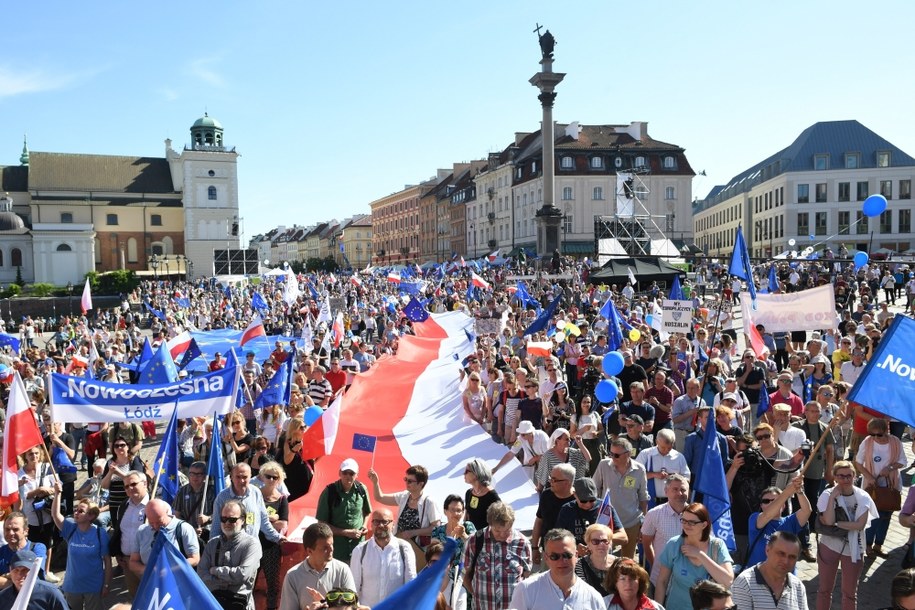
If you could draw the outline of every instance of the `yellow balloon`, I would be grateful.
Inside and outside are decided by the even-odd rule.
[[[641,336],[641,332],[637,329],[632,329],[629,333],[629,337],[631,341],[635,342],[639,340]]]

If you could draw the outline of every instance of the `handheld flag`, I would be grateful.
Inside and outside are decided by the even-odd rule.
[[[288,370],[290,367],[290,358],[286,358],[279,366],[275,372],[253,404],[253,409],[260,409],[276,405],[286,404],[283,401],[287,384]]]
[[[769,409],[769,396],[764,385],[759,394],[759,398],[756,415],[757,419],[761,418]]]
[[[714,421],[710,419],[704,438],[705,443],[701,474],[696,483],[696,490],[704,494],[703,501],[709,513],[714,535],[722,539],[730,551],[736,550],[736,540],[734,534],[730,510],[730,500],[717,432],[715,428]]]
[[[471,277],[473,286],[486,290],[490,289],[490,285],[488,282],[475,272],[471,272]]]
[[[609,308],[608,315],[604,316],[609,320],[608,331],[608,351],[615,351],[621,349],[623,342],[623,334],[621,328],[621,318],[611,298],[609,298],[602,309],[602,314],[605,308]]]
[[[222,445],[220,427],[220,418],[214,414],[211,445],[208,457],[207,472],[207,477],[212,477],[215,494],[218,495],[225,487],[225,474],[222,450]]]
[[[93,308],[91,290],[89,280],[87,276],[85,283],[83,292],[81,298],[81,303],[82,313],[85,314]]]
[[[176,402],[154,463],[156,478],[152,495],[155,496],[155,490],[157,486],[161,489],[161,498],[171,505],[177,496],[179,484],[178,470],[179,462],[177,420],[177,402]]]
[[[52,449],[51,454],[51,462],[57,472],[61,474],[75,474],[78,470],[66,453],[60,446],[55,445]]]
[[[325,298],[322,303],[316,321],[319,325],[322,321],[323,322],[331,323],[333,319],[328,298]]]
[[[684,298],[681,286],[679,279],[679,275],[674,275],[669,295],[669,300],[684,300]]]
[[[6,333],[0,333],[0,347],[5,347],[9,346],[13,352],[19,354],[21,347],[21,341],[14,336]]]
[[[16,372],[11,383],[7,407],[7,419],[4,433],[2,475],[0,482],[0,497],[11,503],[15,503],[19,498],[18,456],[43,443],[41,434],[30,406],[30,401],[18,372]]]
[[[165,313],[152,307],[151,302],[145,301],[144,305],[149,312],[157,318],[162,321],[166,321],[166,317]]]
[[[154,353],[148,337],[144,339],[144,344],[139,355],[136,365],[136,369],[138,372],[143,370],[148,362],[154,357]]]
[[[315,423],[303,433],[301,455],[303,460],[315,459],[332,453],[338,430],[343,395],[340,394]]]
[[[406,608],[413,610],[434,610],[445,572],[451,564],[452,558],[456,551],[457,543],[454,539],[448,538],[438,561],[430,567],[421,571],[414,579],[400,587],[380,603],[373,606],[374,610],[402,610]]]
[[[412,297],[405,307],[404,305],[403,311],[407,318],[414,322],[423,322],[429,318],[429,313],[419,302],[416,297]]]
[[[377,437],[358,433],[354,433],[352,448],[355,450],[374,453],[377,440]]]
[[[286,269],[286,280],[283,297],[284,302],[286,303],[288,307],[292,307],[296,304],[301,293],[297,278],[290,267]],[[333,279],[332,274],[331,277]]]
[[[753,276],[749,255],[742,231],[742,226],[738,226],[734,249],[728,270],[728,273],[745,281],[749,290],[754,309],[756,309],[756,288]]]
[[[598,512],[596,523],[599,524],[604,525],[613,530],[612,507],[610,500],[610,491],[607,490],[601,502]]]
[[[132,607],[145,610],[163,608],[174,610],[221,610],[221,606],[184,557],[167,536],[155,536],[149,559],[133,603]]]
[[[165,384],[175,382],[178,378],[178,370],[168,351],[166,343],[162,343],[152,358],[140,369],[138,383],[143,384]]]
[[[768,289],[769,293],[777,293],[779,290],[779,285],[775,269],[775,265],[771,265],[769,270]]]
[[[189,309],[191,306],[189,298],[183,297],[174,297],[172,300],[176,305],[185,309]]]
[[[179,371],[184,369],[193,360],[202,355],[202,353],[195,339],[192,339],[191,342],[178,365]]]
[[[189,331],[185,330],[168,341],[167,344],[170,356],[174,359],[178,357],[188,349],[193,339]]]
[[[387,274],[387,281],[393,283],[400,283],[402,280],[400,273],[393,270]]]
[[[254,292],[252,296],[251,302],[251,306],[260,311],[269,310],[269,307],[262,295],[258,292]]]
[[[546,328],[549,322],[552,318],[562,299],[562,293],[560,292],[540,315],[534,320],[529,327],[524,330],[523,335],[531,335]]]
[[[627,267],[628,274],[628,278],[631,283],[633,287],[637,286],[637,281],[636,277],[634,273],[630,267]]]
[[[241,337],[240,346],[244,346],[248,342],[253,339],[260,336],[266,338],[266,333],[263,324],[263,322],[259,314],[255,313],[251,321]]]
[[[42,566],[43,558],[37,556],[22,586],[16,595],[15,600],[9,610],[27,610],[30,606],[30,601],[34,590],[35,584],[39,577],[43,573]]]
[[[849,402],[857,402],[908,424],[915,425],[915,403],[910,399],[915,393],[915,320],[897,314],[890,327],[885,333],[872,357],[853,386],[848,396]]]

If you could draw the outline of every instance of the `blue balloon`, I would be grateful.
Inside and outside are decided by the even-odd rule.
[[[866,198],[862,206],[862,211],[866,217],[876,217],[883,213],[887,207],[887,199],[881,194],[873,194]]]
[[[304,415],[304,422],[307,426],[311,426],[320,418],[324,411],[321,407],[317,406],[310,406],[305,410]]]
[[[610,376],[614,376],[620,373],[624,366],[624,359],[621,353],[616,350],[605,355],[602,362],[603,371]]]
[[[810,234],[809,236],[810,240],[815,240],[815,234]]]
[[[853,259],[854,263],[855,269],[856,270],[868,263],[869,257],[867,252],[860,251],[855,254]]]
[[[598,383],[595,389],[595,394],[598,400],[603,403],[610,403],[616,399],[618,392],[618,388],[614,382],[605,379]]]

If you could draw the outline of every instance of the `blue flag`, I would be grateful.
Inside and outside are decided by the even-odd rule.
[[[150,555],[132,607],[146,610],[151,609],[168,608],[172,610],[221,610],[221,607],[195,571],[167,536],[155,536]]]
[[[542,311],[542,308],[539,302],[531,296],[524,282],[522,281],[517,281],[515,296],[524,307],[532,306],[538,313]]]
[[[476,297],[475,294],[475,288],[472,283],[468,283],[466,297],[468,303],[474,301]]]
[[[0,347],[4,347],[9,346],[17,355],[20,351],[21,345],[21,341],[16,337],[12,335],[5,333],[0,333]]]
[[[52,464],[58,473],[67,474],[75,474],[78,470],[62,447],[55,445],[52,450],[51,457]]]
[[[669,300],[684,300],[684,298],[678,275],[674,275],[673,281],[671,287],[669,295]]]
[[[311,296],[311,298],[315,300],[319,300],[320,299],[320,295],[312,284],[311,282],[306,282],[307,287],[308,286]]]
[[[452,558],[457,548],[456,540],[448,538],[438,561],[430,567],[421,571],[413,580],[403,585],[381,602],[373,606],[373,610],[402,610],[406,608],[413,610],[433,610],[436,606],[438,595],[445,572],[450,567]]]
[[[208,457],[207,472],[207,476],[213,478],[213,486],[216,496],[225,488],[225,474],[222,450],[223,445],[221,441],[220,424],[220,418],[214,413],[211,445]]]
[[[404,305],[403,311],[407,318],[414,322],[423,322],[429,318],[429,312],[417,301],[416,297],[412,297],[405,307]]]
[[[225,287],[224,292],[224,296],[227,298],[231,299],[232,295],[231,288],[231,286],[227,284]]]
[[[166,321],[166,316],[163,312],[152,307],[152,305],[147,301],[143,304],[149,312],[157,318],[162,321]]]
[[[352,448],[356,450],[374,453],[377,440],[377,437],[358,433],[354,433]]]
[[[147,336],[144,340],[144,344],[136,364],[136,371],[142,371],[146,364],[148,362],[155,356],[151,345]]]
[[[813,396],[813,377],[812,373],[808,374],[804,380],[804,403],[811,401]]]
[[[768,289],[769,293],[777,293],[779,289],[779,285],[775,269],[775,265],[771,265],[769,272],[768,285]]]
[[[202,353],[195,339],[192,338],[191,342],[178,365],[178,371],[183,370],[193,360],[202,355]]]
[[[165,342],[161,342],[158,350],[154,355],[140,370],[138,384],[165,384],[175,382],[178,378],[178,370],[170,354]]]
[[[279,367],[263,389],[261,393],[254,402],[253,409],[260,409],[274,405],[282,405],[284,399],[288,382],[288,373],[290,366],[290,358],[286,358]]]
[[[154,463],[154,471],[158,480],[158,487],[161,491],[161,498],[171,505],[177,496],[179,485],[178,469],[179,463],[177,420],[177,402],[176,402]]]
[[[173,300],[174,303],[182,308],[189,309],[191,306],[189,298],[179,297],[174,297]]]
[[[710,414],[704,436],[704,446],[701,473],[701,477],[697,476],[696,491],[703,493],[703,502],[709,512],[714,535],[723,540],[730,551],[736,551],[736,540],[734,534],[730,508],[730,499],[717,431],[715,429],[715,423]]]
[[[605,308],[608,309],[609,315],[605,316],[608,320],[608,351],[614,351],[618,350],[622,347],[623,339],[623,334],[620,325],[621,321],[621,317],[615,307],[611,297],[608,299],[601,311],[602,315]]]
[[[737,231],[734,249],[728,270],[728,273],[745,281],[749,290],[754,309],[756,309],[756,288],[752,272],[752,268],[747,248],[742,231],[742,226],[739,226]]]
[[[549,323],[556,311],[562,298],[562,293],[559,293],[548,306],[534,321],[529,327],[524,330],[523,335],[532,335],[545,329]]]
[[[761,418],[769,409],[769,398],[766,386],[765,387],[765,383],[760,389],[757,411],[756,415],[757,419]]]
[[[915,393],[915,320],[896,314],[893,322],[880,341],[872,359],[868,362],[849,394],[847,400],[859,403],[911,425],[915,425],[915,403],[910,399]]]
[[[269,307],[262,295],[258,292],[254,292],[252,296],[251,303],[252,307],[261,311],[269,310]]]

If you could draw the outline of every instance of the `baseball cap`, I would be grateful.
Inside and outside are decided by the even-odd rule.
[[[346,458],[341,464],[339,470],[341,472],[348,471],[352,471],[357,474],[359,473],[359,468],[358,464],[355,459],[350,458]]]
[[[638,425],[644,425],[644,420],[640,415],[636,414],[632,414],[632,415],[627,416],[627,419],[632,422]]]
[[[729,392],[725,392],[721,397],[721,401],[728,400],[730,400],[736,403],[738,400],[736,394]]]
[[[23,567],[32,567],[37,559],[37,555],[33,552],[26,549],[22,549],[13,554],[9,564],[10,568]]]

